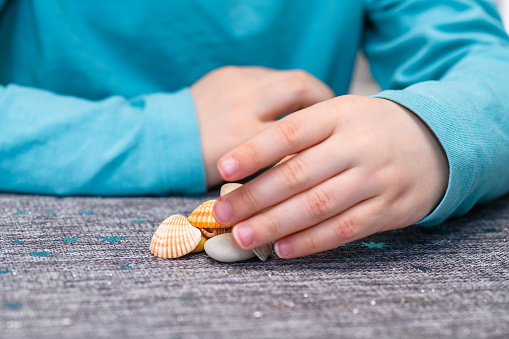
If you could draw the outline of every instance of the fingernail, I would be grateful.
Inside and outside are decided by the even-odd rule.
[[[292,246],[289,242],[285,240],[280,240],[282,241],[278,241],[274,246],[274,249],[279,258],[285,258],[289,256],[292,252]]]
[[[232,208],[231,207],[229,203],[221,198],[214,204],[213,211],[213,213],[214,217],[219,224],[225,224],[232,218],[233,214]]]
[[[245,224],[240,224],[236,226],[235,226],[232,231],[232,235],[235,239],[237,243],[238,243],[244,248],[245,248],[251,245],[254,241],[254,234],[250,226],[249,226]]]
[[[231,177],[237,173],[238,171],[238,163],[234,158],[228,157],[219,162],[218,167],[218,169],[220,173],[223,178],[227,178]]]

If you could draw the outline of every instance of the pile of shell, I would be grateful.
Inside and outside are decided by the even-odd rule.
[[[233,262],[245,260],[256,257],[265,262],[272,252],[272,245],[268,244],[252,250],[244,250],[237,248],[233,242],[231,234],[232,227],[226,227],[219,224],[213,216],[212,209],[216,200],[211,200],[205,202],[200,205],[186,218],[180,215],[173,215],[164,220],[158,228],[152,238],[150,248],[150,252],[154,255],[161,258],[177,258],[187,254],[200,252],[204,250],[211,257],[216,260],[224,262]],[[220,195],[222,196],[243,185],[235,183],[223,184]]]

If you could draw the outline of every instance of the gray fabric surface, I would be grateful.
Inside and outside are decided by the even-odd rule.
[[[148,249],[152,234],[163,219],[172,214],[188,215],[200,202],[218,195],[213,191],[207,198],[63,198],[0,194],[0,338],[32,337],[43,338],[68,337],[217,338],[366,338],[509,337],[509,196],[476,208],[467,215],[434,228],[413,227],[379,234],[334,250],[300,259],[282,260],[274,256],[264,263],[255,259],[242,263],[226,264],[213,261],[203,253],[172,260],[159,259],[151,255]]]

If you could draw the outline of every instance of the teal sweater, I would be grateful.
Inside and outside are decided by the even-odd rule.
[[[243,1],[185,0],[180,1],[28,0],[0,1],[0,191],[9,192],[66,195],[147,195],[196,194],[206,190],[198,127],[189,86],[209,71],[225,65],[258,65],[281,69],[304,69],[327,83],[339,95],[347,93],[357,51],[363,49],[368,58],[374,76],[384,90],[375,96],[399,102],[420,116],[437,136],[446,152],[450,168],[449,187],[440,205],[420,223],[426,225],[439,223],[452,215],[464,214],[476,203],[495,198],[509,191],[509,39],[504,31],[493,0],[319,0]]]

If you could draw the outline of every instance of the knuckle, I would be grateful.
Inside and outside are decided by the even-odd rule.
[[[252,190],[248,189],[245,187],[243,187],[244,189],[238,191],[242,193],[238,201],[242,201],[242,204],[250,207],[250,209],[258,210],[259,208],[259,200],[256,195]]]
[[[300,130],[299,126],[296,122],[289,120],[291,121],[281,121],[281,123],[277,125],[279,129],[279,134],[287,145],[291,145],[295,144],[298,140],[299,128]]]
[[[307,83],[303,77],[301,76],[292,76],[287,79],[286,86],[287,91],[288,91],[292,94],[294,98],[298,98],[304,94],[307,89]]]
[[[352,217],[347,215],[343,215],[335,221],[334,226],[334,233],[337,239],[338,243],[342,243],[346,240],[354,238],[358,233],[358,229],[357,225]]]
[[[308,253],[316,253],[320,251],[320,247],[317,244],[315,240],[312,236],[308,234],[306,237],[305,243],[306,249]]]
[[[259,165],[261,161],[261,158],[260,153],[257,147],[252,143],[250,142],[245,145],[246,148],[243,153],[246,158],[246,162],[252,165]]]
[[[386,171],[386,179],[389,184],[392,185],[396,183],[401,182],[402,179],[405,178],[406,171],[401,167],[394,164]]]
[[[227,78],[236,76],[240,71],[241,69],[237,66],[227,65],[213,70],[208,74],[214,75],[218,77],[225,77]]]
[[[305,205],[308,213],[315,218],[320,218],[324,215],[331,210],[331,200],[329,196],[324,192],[320,190],[314,190],[307,193],[305,197]]]
[[[288,187],[295,187],[307,181],[305,167],[300,161],[296,159],[292,159],[291,161],[288,161],[281,166],[280,168],[282,180],[286,185]]]
[[[362,114],[364,110],[361,108],[366,105],[360,96],[348,94],[349,95],[345,95],[338,97],[338,101],[335,101],[339,108],[340,107],[342,111],[347,112],[356,112],[356,114]]]
[[[278,232],[280,224],[277,218],[272,215],[267,213],[264,217],[265,221],[262,223],[266,226],[265,227],[267,234],[266,234],[269,239],[271,239],[275,238],[278,234]]]
[[[217,69],[220,70],[227,72],[233,72],[238,70],[239,68],[238,66],[228,65],[224,66],[221,67]]]
[[[394,201],[397,195],[392,192],[388,193],[390,194],[386,194],[379,196],[378,201],[380,207],[379,207],[381,211],[390,211],[392,206],[394,205]]]
[[[356,106],[363,103],[364,102],[363,97],[356,95],[349,94],[347,95],[341,96],[341,100],[343,104],[354,106]]]
[[[373,180],[376,184],[378,186],[386,192],[398,192],[406,186],[404,184],[406,181],[407,174],[405,170],[394,164],[389,164],[382,169],[377,171],[373,171],[372,176]]]
[[[296,69],[291,71],[291,74],[293,78],[298,79],[301,81],[305,81],[303,82],[310,80],[311,76],[309,73],[301,69]]]

